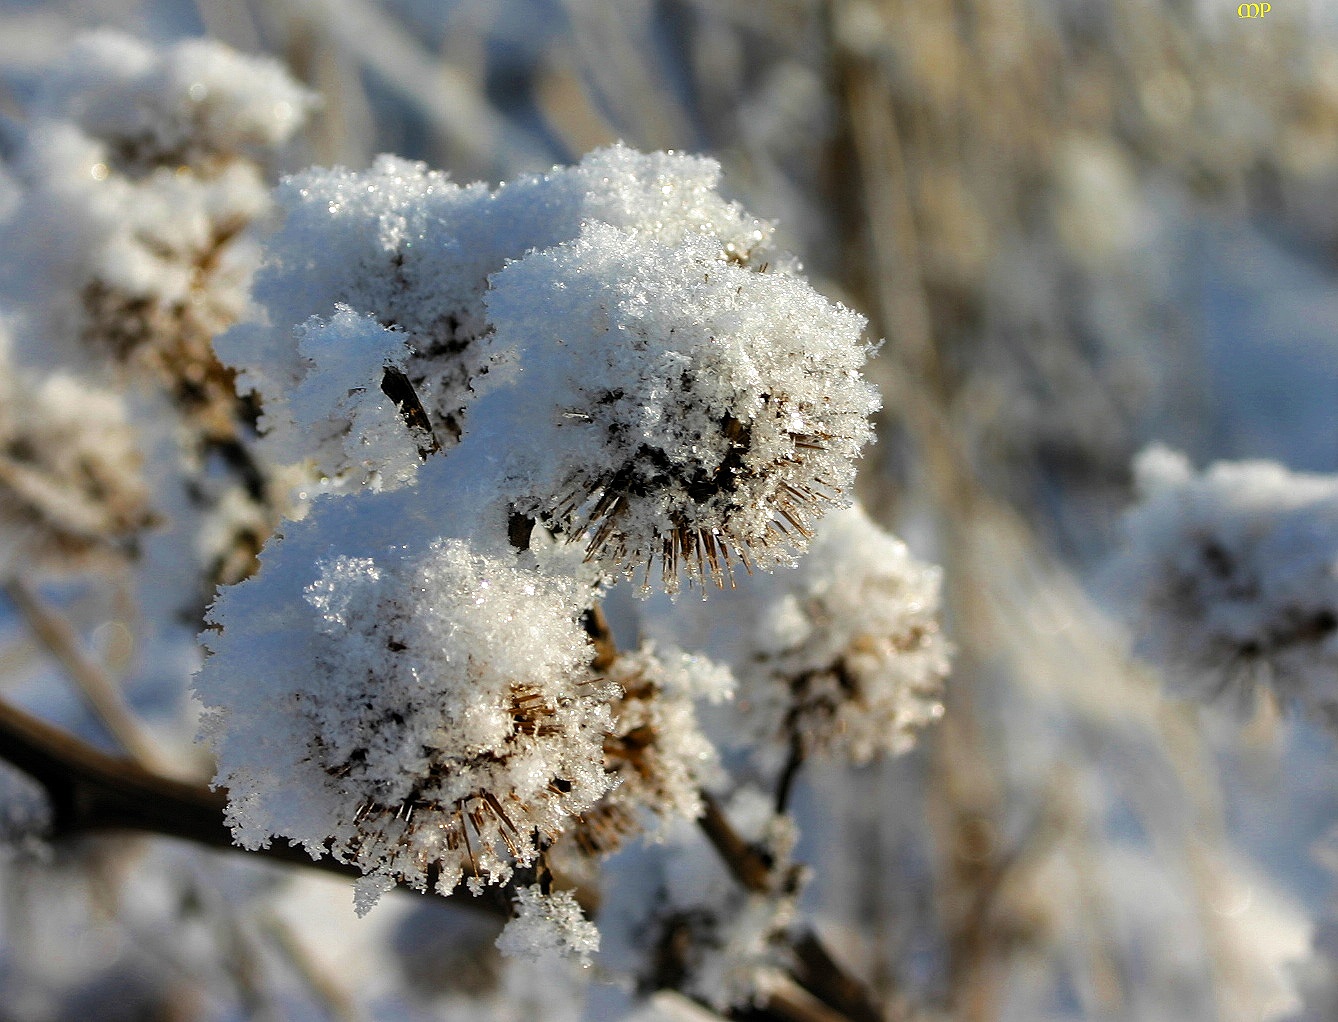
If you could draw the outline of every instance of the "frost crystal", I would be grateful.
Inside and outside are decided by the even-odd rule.
[[[496,946],[504,955],[535,960],[550,956],[573,958],[586,968],[590,965],[590,956],[599,950],[600,939],[596,926],[586,919],[572,892],[560,889],[545,895],[537,885],[517,889],[516,894],[516,915],[510,920],[497,939]]]
[[[474,885],[504,882],[610,787],[600,752],[610,724],[607,686],[590,681],[588,643],[575,618],[581,606],[574,585],[473,553],[462,540],[439,540],[420,553],[397,548],[325,559],[303,583],[301,541],[292,565],[281,542],[257,578],[225,593],[213,613],[223,632],[207,640],[214,650],[196,684],[205,703],[222,707],[215,738],[219,761],[218,783],[229,787],[231,819],[238,842],[254,848],[279,835],[360,866],[363,872],[449,893],[465,877]]]
[[[1196,474],[1185,457],[1160,446],[1141,453],[1135,464],[1136,483],[1143,500],[1126,518],[1127,545],[1112,578],[1132,609],[1140,651],[1169,668],[1175,680],[1205,699],[1228,693],[1243,704],[1258,682],[1270,684],[1284,701],[1301,703],[1331,723],[1338,721],[1338,505],[1338,477],[1294,473],[1272,462],[1218,463]]]

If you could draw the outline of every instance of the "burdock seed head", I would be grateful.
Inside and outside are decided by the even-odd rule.
[[[859,375],[868,350],[861,339],[864,318],[823,298],[797,275],[748,268],[731,259],[712,236],[697,235],[670,246],[646,234],[590,221],[576,239],[512,262],[493,278],[486,299],[498,363],[486,384],[493,388],[477,409],[474,427],[489,442],[510,448],[509,476],[502,484],[516,509],[585,544],[589,558],[611,572],[652,576],[657,561],[665,589],[674,590],[682,573],[693,583],[728,584],[735,570],[788,561],[790,551],[804,546],[818,517],[850,487],[854,459],[871,434],[866,417],[879,406],[876,392]]]

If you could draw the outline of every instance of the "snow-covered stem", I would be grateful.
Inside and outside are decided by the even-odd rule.
[[[847,1018],[852,1022],[880,1022],[884,1017],[868,987],[841,966],[812,929],[799,931],[793,939],[794,977],[801,994],[805,992],[818,1000],[821,1010],[814,1014],[804,997],[789,997],[780,991],[774,992],[766,1007],[782,1018],[805,1019]],[[707,790],[699,793],[703,810],[697,825],[739,885],[754,893],[792,893],[799,882],[799,870],[793,866],[778,875],[775,864],[766,852],[746,840],[733,825],[717,799]],[[597,653],[596,662],[601,670],[608,670],[619,655],[614,637],[601,608],[597,604],[588,613],[584,622]]]
[[[26,773],[41,785],[52,804],[51,838],[60,839],[116,830],[140,831],[352,877],[362,876],[358,869],[327,856],[313,861],[302,849],[278,842],[247,853],[235,845],[223,819],[227,793],[161,776],[131,761],[102,753],[85,742],[0,700],[0,758]],[[752,1017],[773,1018],[781,1022],[814,1022],[844,1018],[854,1022],[875,1022],[882,1017],[863,983],[848,974],[834,959],[816,934],[807,930],[795,938],[795,997],[779,992],[763,1012]],[[739,883],[751,890],[769,891],[774,883],[764,857],[739,836],[714,800],[704,795],[709,822],[702,827]],[[510,898],[506,888],[486,887],[478,896],[452,897],[452,903],[500,916],[511,913]],[[817,1003],[799,994],[805,990]]]

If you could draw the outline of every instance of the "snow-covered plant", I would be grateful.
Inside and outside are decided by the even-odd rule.
[[[474,412],[479,436],[522,435],[535,441],[514,451],[499,483],[515,511],[585,540],[588,557],[611,571],[644,570],[647,582],[657,559],[666,589],[674,590],[679,574],[722,587],[732,575],[735,556],[743,568],[785,562],[789,547],[803,544],[824,504],[850,487],[857,452],[870,436],[866,418],[878,405],[870,387],[861,381],[863,317],[827,302],[797,275],[749,269],[728,256],[725,238],[702,233],[671,244],[652,235],[593,221],[571,241],[512,262],[493,278],[485,303],[494,324],[493,344],[501,364],[483,381],[488,391]]]
[[[255,550],[273,525],[265,479],[243,446],[255,411],[235,393],[233,374],[214,357],[210,339],[239,318],[258,252],[246,229],[271,209],[267,172],[275,150],[302,124],[315,99],[272,60],[244,56],[210,40],[188,40],[160,49],[111,31],[78,37],[37,85],[11,167],[16,198],[0,232],[7,258],[0,269],[0,301],[15,323],[14,361],[46,373],[54,363],[75,369],[101,386],[131,392],[148,419],[164,396],[178,418],[182,466],[196,505],[215,518],[213,549],[201,553],[216,564],[213,577],[232,582],[249,571]],[[110,487],[109,503],[130,483]],[[113,430],[109,443],[125,445],[125,437]],[[145,448],[158,440],[141,436],[133,442]],[[135,474],[125,459],[127,481]]]
[[[39,373],[12,364],[7,338],[0,337],[0,576],[6,579],[35,567],[59,570],[78,569],[125,552],[138,533],[153,520],[150,497],[141,475],[141,453],[121,395],[68,373]]]
[[[500,186],[459,186],[419,165],[383,157],[368,172],[312,171],[288,181],[279,195],[287,217],[255,286],[263,316],[228,333],[218,347],[265,403],[264,425],[279,460],[313,459],[322,473],[379,488],[408,482],[414,460],[462,444],[461,460],[487,459],[493,493],[514,514],[584,541],[590,559],[610,570],[658,572],[671,589],[681,576],[723,584],[735,568],[784,560],[787,547],[801,546],[824,505],[848,488],[877,398],[861,379],[863,318],[816,295],[782,253],[767,253],[771,228],[715,193],[719,169],[709,160],[664,153],[647,156],[617,145],[590,155],[581,164]]]
[[[474,383],[489,361],[486,340],[495,328],[485,304],[490,275],[529,252],[572,241],[588,219],[672,244],[699,234],[715,240],[718,259],[755,267],[784,258],[770,253],[771,227],[715,193],[719,170],[712,161],[671,154],[645,155],[617,145],[590,155],[579,165],[512,181],[493,191],[482,184],[462,186],[420,164],[382,155],[367,172],[315,169],[288,179],[277,193],[285,222],[268,244],[268,258],[253,291],[263,316],[220,339],[219,350],[263,400],[267,441],[281,461],[315,459],[319,469],[332,475],[382,470],[377,452],[346,452],[342,441],[357,406],[335,409],[325,400],[309,400],[301,385],[310,376],[336,377],[306,337],[345,310],[368,321],[368,345],[376,323],[387,333],[381,358],[391,371],[378,385],[405,409],[417,444],[453,446],[462,433]],[[349,389],[375,402],[381,399],[349,364]],[[378,368],[377,359],[368,357],[362,367]]]
[[[598,856],[616,850],[624,841],[642,830],[648,817],[662,825],[671,819],[696,819],[702,812],[700,788],[719,773],[715,747],[701,731],[694,704],[694,698],[719,700],[731,694],[734,682],[729,672],[705,659],[680,653],[663,656],[648,646],[633,653],[614,654],[594,666],[618,690],[611,708],[615,723],[603,742],[604,767],[616,785],[597,805],[579,816],[572,834],[573,843],[585,853]]]
[[[582,605],[571,579],[553,578],[475,553],[460,540],[440,540],[421,551],[391,548],[360,555],[345,552],[309,563],[310,546],[281,543],[260,577],[226,593],[212,612],[223,631],[208,640],[214,652],[201,684],[210,701],[227,708],[219,723],[218,780],[230,788],[233,829],[239,843],[255,848],[276,834],[359,866],[365,874],[450,893],[463,878],[505,883],[514,865],[531,866],[541,844],[556,838],[569,818],[586,809],[612,785],[602,766],[602,743],[611,726],[608,686],[590,678],[587,639],[576,618]],[[292,591],[306,569],[314,576],[300,591]]]
[[[949,648],[938,623],[940,570],[913,557],[903,543],[874,524],[860,507],[831,512],[818,526],[806,556],[794,567],[752,580],[706,605],[681,605],[661,620],[646,623],[652,634],[709,652],[731,668],[740,686],[722,739],[738,746],[756,746],[780,738],[805,756],[815,753],[840,755],[858,764],[909,750],[921,730],[942,715],[942,691],[949,664]]]
[[[1301,705],[1333,723],[1338,705],[1338,477],[1293,472],[1273,462],[1220,462],[1197,474],[1185,457],[1158,445],[1142,452],[1134,467],[1141,501],[1126,517],[1127,544],[1111,577],[1132,607],[1139,650],[1168,668],[1173,678],[1202,699],[1226,695],[1245,704],[1259,682],[1270,686],[1283,702]]]
[[[639,831],[699,817],[718,770],[716,750],[699,726],[697,701],[720,702],[735,688],[729,670],[667,646],[620,653],[598,606],[609,585],[636,570],[640,590],[722,586],[804,549],[822,514],[843,504],[877,398],[859,372],[867,354],[862,317],[817,295],[785,254],[768,251],[770,228],[715,193],[719,170],[711,160],[613,147],[571,166],[496,187],[459,186],[419,165],[382,156],[368,172],[308,170],[279,189],[285,215],[255,282],[256,315],[220,338],[219,349],[263,402],[267,444],[279,461],[304,462],[321,476],[323,494],[265,548],[258,575],[220,595],[205,642],[211,653],[198,679],[236,839],[254,849],[279,836],[363,871],[361,907],[394,882],[446,892],[545,876],[552,862],[607,855]],[[812,620],[772,644],[769,683],[788,693],[798,685],[805,731],[848,732],[857,759],[903,745],[913,728],[934,716],[945,651],[934,623],[938,578],[856,512],[841,512],[836,535],[816,540],[820,567],[792,582]],[[520,896],[521,930],[549,933],[561,912],[532,905],[542,881]]]
[[[33,327],[47,333],[46,357],[57,351],[83,363],[93,352],[168,376],[181,399],[205,408],[211,402],[232,403],[231,380],[215,363],[208,342],[235,319],[244,305],[250,265],[239,233],[270,206],[264,169],[267,153],[300,126],[313,99],[271,61],[245,57],[209,40],[189,40],[161,50],[120,34],[104,32],[78,38],[41,83],[14,167],[24,195],[6,243],[15,255],[8,272],[13,293],[35,312]]]

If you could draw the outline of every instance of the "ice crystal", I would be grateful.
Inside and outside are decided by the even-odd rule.
[[[504,955],[534,960],[555,956],[574,959],[586,968],[590,965],[590,956],[598,951],[600,942],[598,930],[584,915],[571,891],[557,890],[545,893],[536,885],[516,890],[516,913],[497,938],[496,946]]]
[[[1338,477],[1295,473],[1271,461],[1220,462],[1197,474],[1185,457],[1160,446],[1143,452],[1134,465],[1141,502],[1126,518],[1127,544],[1111,577],[1131,608],[1140,652],[1167,666],[1176,682],[1205,699],[1225,694],[1243,705],[1259,681],[1271,685],[1283,701],[1305,705],[1333,724],[1338,713]]]
[[[196,684],[206,704],[223,708],[214,724],[220,783],[229,787],[229,816],[238,842],[253,848],[279,835],[358,866],[366,873],[448,893],[465,877],[473,884],[504,882],[610,787],[600,752],[609,728],[608,686],[589,680],[590,646],[576,619],[582,605],[575,584],[477,554],[461,540],[439,540],[418,551],[394,547],[328,557],[313,568],[306,559],[311,546],[300,539],[275,545],[259,577],[225,593],[212,613],[222,632],[206,640],[214,650]],[[327,522],[318,514],[289,528],[299,534]]]

